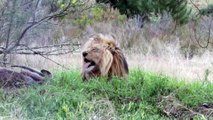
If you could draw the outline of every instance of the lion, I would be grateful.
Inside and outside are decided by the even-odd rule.
[[[83,61],[82,73],[81,73],[83,80],[87,80],[94,77],[106,77],[109,79],[111,79],[113,75],[114,76],[122,77],[126,78],[128,75],[129,70],[128,69],[128,65],[125,57],[122,51],[116,44],[115,38],[109,35],[98,34],[91,37],[90,38],[85,44],[82,51],[82,63]]]
[[[42,69],[41,71],[37,71],[37,70],[24,66],[14,65],[10,67],[16,67],[21,68],[23,69],[19,72],[5,68],[0,68],[0,87],[3,88],[18,88],[25,85],[41,84],[45,82],[45,80],[51,78],[52,76],[52,74],[47,70]]]
[[[90,36],[89,40],[85,43],[84,48],[85,49],[89,48],[89,46],[90,48],[92,44],[101,44],[107,46],[111,48],[115,48],[116,47],[116,43],[115,38],[114,36],[110,35],[96,34],[98,35],[94,35]]]

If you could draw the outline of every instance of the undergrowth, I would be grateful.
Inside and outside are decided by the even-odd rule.
[[[158,106],[159,103],[162,96],[167,96],[173,94],[181,103],[187,107],[192,108],[204,103],[211,103],[213,100],[213,84],[206,82],[199,82],[189,83],[166,76],[157,74],[144,72],[143,70],[132,70],[127,81],[115,77],[110,82],[102,78],[95,78],[86,82],[81,81],[80,73],[76,70],[73,71],[56,72],[54,78],[42,85],[38,85],[22,88],[18,90],[13,90],[7,91],[2,89],[0,93],[0,119],[30,119],[43,120],[47,119],[64,120],[103,120],[116,119],[128,120],[151,119],[173,119],[170,117],[166,116]]]

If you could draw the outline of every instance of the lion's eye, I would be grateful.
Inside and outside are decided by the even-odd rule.
[[[92,50],[93,52],[97,52],[99,50],[97,48],[93,48]]]

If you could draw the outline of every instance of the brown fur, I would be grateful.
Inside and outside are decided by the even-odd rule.
[[[45,70],[41,70],[41,72],[39,72],[33,69],[23,66],[11,66],[14,67],[19,67],[24,69],[26,69],[20,72],[16,72],[16,71],[3,68],[0,68],[0,87],[4,87],[2,88],[9,87],[20,87],[24,85],[36,84],[40,83],[39,84],[43,83],[46,78],[50,78],[51,77],[51,73],[49,71]]]
[[[126,77],[128,76],[128,65],[124,55],[121,50],[116,44],[116,43],[113,37],[105,35],[99,34],[95,36],[92,36],[89,40],[84,46],[82,54],[83,58],[82,57],[83,61],[82,76],[84,80],[88,80],[89,78],[101,76],[104,77],[108,77],[109,79],[113,76]]]

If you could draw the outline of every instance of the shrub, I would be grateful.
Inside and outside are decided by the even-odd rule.
[[[161,14],[166,11],[172,15],[173,19],[177,21],[179,24],[183,24],[188,22],[189,16],[190,18],[191,9],[188,8],[187,4],[187,0],[157,0],[159,1],[153,0],[148,0],[150,1],[144,0],[134,0],[130,1],[122,0],[118,1],[110,0],[95,0],[98,2],[110,3],[113,7],[118,8],[121,14],[125,14],[129,17],[136,16],[134,15],[139,15],[143,17],[144,20],[147,20],[148,17],[155,15]]]

